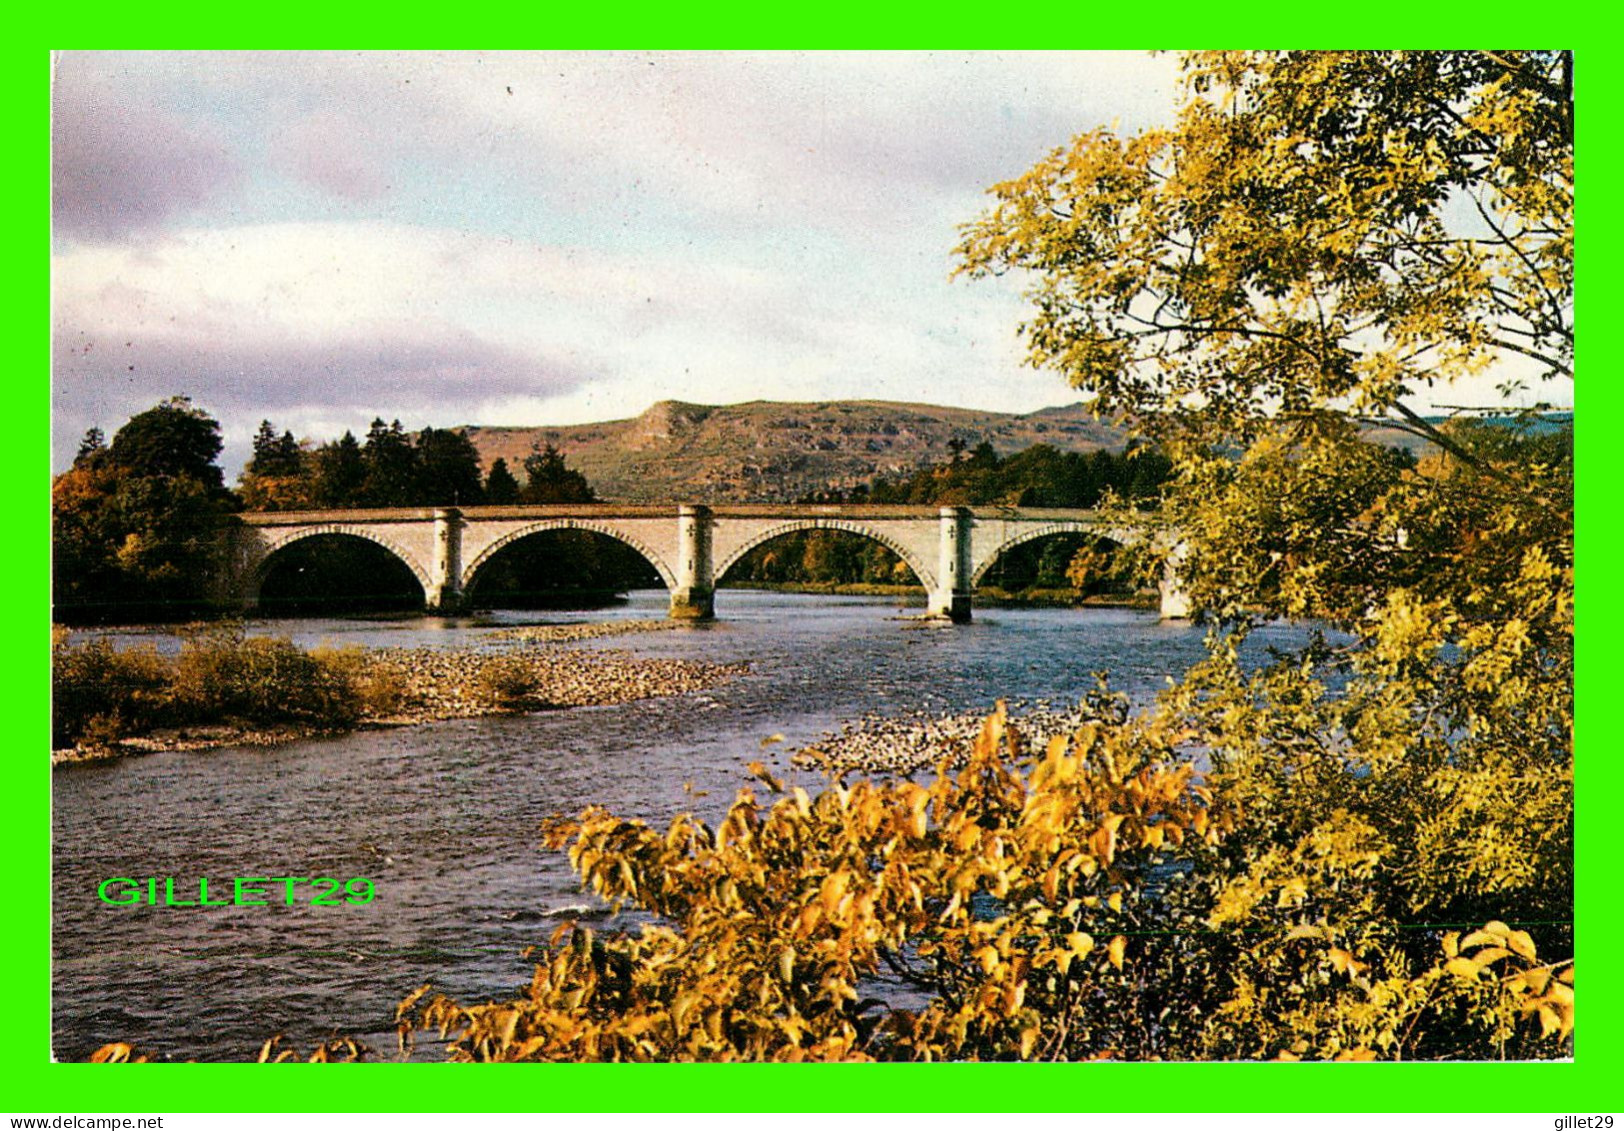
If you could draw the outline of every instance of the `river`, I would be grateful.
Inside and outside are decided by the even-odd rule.
[[[608,707],[453,721],[261,748],[166,753],[54,771],[53,1042],[58,1059],[81,1059],[103,1043],[120,1039],[172,1059],[251,1060],[263,1040],[279,1031],[303,1047],[338,1032],[388,1042],[395,1002],[425,981],[467,1003],[511,995],[528,980],[530,965],[519,953],[594,900],[580,891],[562,855],[539,848],[540,822],[594,803],[661,823],[684,808],[715,815],[748,779],[744,763],[764,756],[777,771],[813,788],[817,779],[788,771],[787,752],[865,713],[988,709],[999,696],[1070,703],[1104,669],[1117,687],[1144,700],[1200,656],[1202,629],[1129,609],[979,610],[969,626],[927,625],[902,618],[895,600],[723,590],[714,624],[599,639],[570,647],[751,664],[751,673],[705,693]],[[107,905],[95,896],[102,879],[170,876],[182,883],[253,876],[369,877],[378,893],[368,905],[189,908]],[[393,621],[313,619],[255,623],[250,630],[287,634],[300,643],[470,647],[495,625],[662,617],[667,595],[653,590],[616,609],[577,613],[503,613],[485,622],[416,618]],[[1302,631],[1279,626],[1256,633],[1247,648],[1300,642]],[[174,637],[156,631],[137,635],[169,647]],[[777,733],[786,740],[763,751],[761,739]]]

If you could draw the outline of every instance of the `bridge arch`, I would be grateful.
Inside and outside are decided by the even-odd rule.
[[[250,572],[248,591],[244,595],[250,605],[257,603],[264,582],[269,575],[277,553],[298,543],[312,538],[328,536],[352,537],[375,544],[385,550],[407,567],[421,586],[426,598],[432,591],[432,582],[428,570],[409,552],[396,542],[370,528],[333,523],[293,529],[268,540]]]
[[[471,591],[478,572],[505,548],[522,539],[535,534],[556,530],[581,530],[605,536],[628,546],[644,558],[657,572],[668,590],[675,590],[677,586],[675,573],[659,554],[639,539],[609,524],[588,519],[559,518],[538,521],[519,528],[504,535],[487,546],[463,568],[460,587],[465,592]]]
[[[1123,531],[1104,529],[1087,523],[1059,521],[1024,528],[995,547],[986,557],[974,567],[971,583],[973,587],[979,587],[988,571],[1010,550],[1025,543],[1058,535],[1070,535],[1089,536],[1111,542],[1119,546],[1124,545],[1127,539]]]
[[[936,585],[934,572],[920,560],[916,553],[899,541],[868,525],[858,521],[818,517],[788,521],[772,526],[754,534],[714,567],[714,578],[719,584],[728,571],[751,551],[769,541],[787,534],[811,530],[834,530],[858,535],[878,543],[898,556],[912,571],[919,582],[929,593]]]

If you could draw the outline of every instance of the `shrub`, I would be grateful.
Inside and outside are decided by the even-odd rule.
[[[318,647],[310,654],[333,678],[347,683],[355,695],[357,712],[360,716],[383,717],[398,713],[405,702],[407,687],[404,677],[393,667],[376,662],[359,646],[352,645],[341,648]]]
[[[194,632],[183,647],[176,664],[174,698],[189,721],[304,722],[327,726],[350,726],[358,719],[357,695],[348,675],[338,665],[326,664],[284,638],[246,637],[239,626],[215,626]]]
[[[83,740],[101,746],[161,724],[171,712],[171,685],[174,665],[149,646],[118,650],[108,641],[98,640],[71,646],[65,633],[54,633],[52,660],[52,748],[63,749]]]
[[[157,727],[222,722],[263,724],[289,722],[336,728],[352,726],[364,711],[383,715],[398,709],[405,687],[397,674],[368,663],[360,649],[303,651],[286,638],[246,637],[239,626],[202,626],[191,629],[178,657],[169,660],[149,645],[120,650],[104,639],[71,646],[66,632],[53,632],[53,748],[61,749],[81,742],[103,746]]]
[[[539,682],[530,664],[521,656],[499,656],[486,661],[481,667],[473,682],[473,690],[478,703],[498,711],[516,713],[541,709],[549,704],[537,695]]]

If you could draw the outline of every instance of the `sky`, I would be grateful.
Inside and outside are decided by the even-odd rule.
[[[1080,399],[1059,374],[1027,368],[1017,330],[1025,312],[1019,280],[950,279],[959,227],[983,210],[988,186],[1016,176],[1077,133],[1103,126],[1131,132],[1172,121],[1177,60],[1168,55],[1069,53],[413,53],[233,54],[65,53],[56,58],[53,88],[53,454],[60,470],[92,424],[111,434],[131,415],[175,394],[187,395],[222,422],[228,478],[239,470],[260,419],[318,441],[396,417],[406,426],[555,425],[632,417],[663,398],[708,403],[882,398],[1022,413]]]
[[[54,74],[54,463],[63,467],[90,425],[112,432],[132,414],[180,393],[221,419],[233,474],[260,419],[318,439],[365,429],[374,415],[420,426],[564,424],[633,417],[661,398],[694,401],[893,399],[1022,412],[1079,399],[1060,377],[1022,366],[1019,285],[949,279],[958,226],[979,214],[987,186],[1015,176],[1080,130],[1113,123],[1136,130],[1172,115],[1175,61],[1135,54],[397,54],[201,55],[64,53]]]

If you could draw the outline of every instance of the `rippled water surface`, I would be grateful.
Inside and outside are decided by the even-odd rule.
[[[999,697],[1071,701],[1104,669],[1118,688],[1147,697],[1200,655],[1201,629],[1128,610],[979,610],[973,625],[928,627],[902,619],[891,600],[723,591],[715,624],[606,638],[570,647],[719,661],[749,660],[751,673],[703,694],[518,717],[460,720],[281,746],[162,754],[54,772],[54,1018],[58,1058],[79,1059],[106,1041],[125,1040],[177,1059],[251,1059],[263,1039],[278,1031],[303,1044],[337,1033],[388,1033],[396,1001],[425,981],[466,1002],[510,994],[529,978],[522,951],[593,900],[580,892],[561,855],[539,849],[538,825],[548,816],[598,802],[621,814],[663,820],[686,808],[714,814],[748,778],[743,763],[763,756],[760,739],[782,733],[787,740],[766,752],[786,772],[787,752],[864,713],[982,709]],[[366,907],[113,907],[96,900],[97,882],[110,877],[210,877],[226,888],[233,876],[368,876],[377,882],[377,898]],[[425,618],[397,621],[294,620],[252,626],[309,643],[475,647],[490,624]],[[660,590],[608,612],[499,615],[500,624],[661,617],[666,595]],[[1277,628],[1254,636],[1255,647],[1301,635]],[[172,637],[131,633],[168,647]]]

